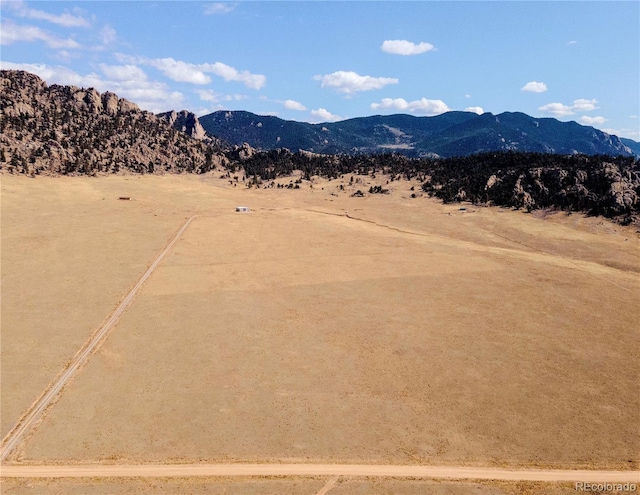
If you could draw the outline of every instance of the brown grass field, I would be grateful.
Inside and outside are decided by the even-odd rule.
[[[443,204],[427,197],[410,198],[409,182],[394,183],[392,194],[354,198],[336,189],[340,181],[303,183],[301,190],[253,190],[209,176],[16,177],[2,174],[2,425],[3,437],[128,292],[188,217],[197,215],[106,340],[10,459],[12,463],[143,462],[291,462],[459,465],[612,469],[638,469],[640,437],[639,350],[640,236],[636,229],[573,213],[529,214],[505,209]],[[431,493],[427,488],[386,488],[383,481],[352,480],[333,489],[333,493]],[[432,493],[477,493],[473,484],[448,483]],[[300,491],[288,484],[291,493],[317,493],[323,481],[299,479]],[[483,493],[524,493],[507,484],[483,484]],[[51,493],[75,493],[72,485],[50,484]],[[4,487],[19,493],[28,481],[10,480]],[[250,206],[250,213],[234,213],[235,205]],[[256,492],[290,493],[275,487]]]
[[[149,495],[184,494],[196,495],[223,494],[262,495],[266,494],[281,495],[314,495],[322,489],[327,480],[314,478],[288,478],[282,477],[262,479],[250,478],[216,478],[152,479],[32,479],[13,479],[5,480],[2,486],[2,493],[13,494],[84,495],[88,493],[92,495],[128,495],[132,494]],[[409,479],[347,479],[338,482],[330,491],[330,495],[544,495],[569,495],[577,493],[573,483],[564,483],[444,481]]]

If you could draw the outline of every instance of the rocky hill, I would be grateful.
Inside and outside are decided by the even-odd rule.
[[[157,116],[166,121],[171,127],[192,137],[202,141],[220,151],[226,151],[231,150],[233,146],[218,138],[209,134],[202,126],[196,114],[187,110],[183,110],[179,112],[173,111],[157,114]]]
[[[123,170],[142,173],[185,172],[203,173],[227,162],[226,158],[200,139],[196,139],[174,129],[167,120],[139,109],[137,105],[110,92],[100,93],[91,88],[87,89],[72,86],[48,85],[37,76],[23,71],[3,71],[0,75],[0,109],[1,113],[0,168],[13,172],[31,174],[47,173],[56,174],[94,174],[100,172],[113,173]]]
[[[201,124],[207,132],[235,145],[246,143],[255,148],[263,150],[286,148],[295,151],[300,149],[323,154],[373,154],[393,152],[412,157],[442,157],[461,156],[490,151],[518,151],[563,154],[597,154],[629,156],[638,153],[619,139],[594,128],[580,125],[575,122],[561,122],[552,118],[535,118],[522,113],[507,112],[497,115],[487,113],[480,115],[468,112],[450,112],[432,117],[416,117],[407,115],[374,116],[351,119],[333,123],[314,124],[283,120],[273,116],[261,116],[243,111],[218,111],[200,118]]]

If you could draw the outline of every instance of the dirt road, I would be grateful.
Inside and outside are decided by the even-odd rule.
[[[4,460],[21,441],[24,436],[38,421],[47,409],[54,401],[65,385],[86,362],[96,349],[107,333],[117,322],[132,302],[138,291],[171,249],[194,218],[194,216],[187,220],[151,265],[125,297],[107,320],[93,335],[78,352],[68,367],[60,374],[51,387],[47,389],[18,422],[8,435],[4,438],[0,460]]]
[[[542,481],[546,482],[567,481],[600,482],[622,483],[627,482],[640,483],[640,471],[572,470],[527,469],[515,470],[499,468],[436,466],[322,464],[207,464],[159,465],[126,465],[22,466],[12,465],[0,467],[0,476],[14,478],[102,477],[186,477],[209,476],[335,476],[399,477],[424,478],[526,481]]]

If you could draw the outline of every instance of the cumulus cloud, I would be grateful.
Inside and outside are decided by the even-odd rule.
[[[122,62],[148,65],[156,68],[169,78],[175,81],[182,82],[188,82],[194,84],[210,84],[211,78],[206,74],[213,74],[223,78],[226,81],[230,81],[239,82],[252,89],[260,89],[266,85],[266,76],[259,74],[253,74],[248,71],[242,71],[238,70],[233,67],[220,62],[211,63],[195,64],[171,58],[161,58],[151,59],[143,57],[134,57],[122,54],[116,54],[116,58]]]
[[[154,59],[149,59],[147,63],[159,70],[166,76],[171,79],[178,82],[186,82],[194,84],[207,84],[211,82],[211,78],[205,74],[197,65],[181,61],[175,60],[169,57],[170,58]]]
[[[91,25],[89,21],[81,16],[71,14],[67,12],[60,14],[54,14],[41,10],[29,8],[23,1],[12,0],[14,1],[3,2],[3,4],[9,7],[19,16],[25,18],[37,20],[42,20],[65,27],[88,27]],[[50,2],[50,4],[55,4],[54,2]]]
[[[521,88],[521,91],[525,91],[529,92],[540,93],[547,91],[547,87],[545,83],[541,82],[532,81],[527,83]]]
[[[601,125],[609,119],[607,119],[601,116],[596,116],[592,117],[588,116],[583,116],[580,118],[580,122],[586,125]]]
[[[452,110],[441,100],[431,100],[424,98],[409,102],[402,98],[383,98],[380,103],[373,103],[369,106],[374,110],[389,110],[407,112],[423,115],[430,116],[438,115]]]
[[[415,55],[427,52],[433,50],[434,46],[431,43],[421,42],[417,44],[406,40],[385,40],[381,47],[382,51],[392,54],[403,55]]]
[[[585,99],[577,99],[570,105],[555,102],[539,107],[540,111],[553,115],[561,117],[575,114],[577,112],[582,112],[591,111],[597,109],[597,100],[593,99],[589,100]]]
[[[586,99],[578,99],[573,102],[572,108],[576,111],[584,112],[586,111],[590,111],[594,110],[598,108],[596,105],[598,100],[594,99],[588,100]]]
[[[126,65],[114,65],[100,64],[99,66],[104,75],[109,79],[115,81],[129,81],[133,80],[142,81],[146,81],[147,77],[144,71],[138,67],[130,64]]]
[[[566,116],[571,115],[576,112],[574,112],[571,106],[555,102],[557,103],[550,103],[543,106],[539,107],[539,110],[546,113],[557,116]]]
[[[217,3],[205,4],[204,9],[204,15],[223,15],[228,13],[232,11],[236,8],[237,4],[234,4],[218,2]]]
[[[202,64],[198,67],[201,67],[203,71],[212,73],[223,78],[226,81],[230,81],[241,82],[247,87],[258,90],[266,85],[266,76],[259,74],[253,74],[246,70],[240,71],[230,66],[220,62],[217,62],[213,64]]]
[[[2,69],[24,70],[35,74],[51,84],[73,85],[83,87],[92,87],[101,92],[110,91],[135,103],[141,108],[155,113],[179,107],[184,100],[184,95],[177,91],[171,91],[166,84],[148,79],[146,74],[140,69],[135,67],[99,65],[103,75],[92,73],[82,75],[64,66],[49,66],[42,64],[20,64],[2,61],[0,65]]]
[[[61,66],[54,67],[43,64],[15,63],[4,61],[0,61],[0,68],[4,70],[22,70],[33,73],[45,80],[50,84],[53,83],[80,86],[88,80],[68,68]]]
[[[299,102],[289,99],[285,101],[284,100],[283,104],[285,108],[289,110],[304,111],[306,110],[306,107]]]
[[[338,115],[333,114],[324,108],[319,108],[315,110],[311,110],[311,116],[316,120],[322,122],[337,121],[342,119],[342,117]]]
[[[43,41],[50,47],[56,49],[76,49],[81,47],[75,40],[70,38],[64,39],[59,38],[54,35],[35,26],[19,25],[9,22],[2,22],[0,33],[0,45],[8,45],[20,41],[25,41],[29,42],[36,41]]]
[[[367,75],[360,75],[352,71],[337,71],[331,74],[314,76],[314,80],[321,81],[321,87],[327,87],[332,88],[341,93],[348,95],[352,95],[358,92],[371,90],[380,89],[390,84],[396,84],[400,81],[396,78],[378,77],[374,77]]]
[[[482,107],[476,106],[472,106],[470,107],[466,107],[464,110],[464,111],[476,113],[476,114],[480,115],[484,113],[484,109]]]

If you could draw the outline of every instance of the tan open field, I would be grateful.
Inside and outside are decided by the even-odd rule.
[[[210,176],[127,176],[32,179],[2,175],[2,435],[6,433],[112,311],[189,216],[198,215],[145,285],[106,341],[14,455],[11,462],[35,463],[112,462],[314,462],[531,466],[566,468],[638,469],[640,437],[639,305],[640,239],[635,230],[576,215],[555,214],[543,218],[503,209],[441,204],[429,198],[409,198],[409,183],[397,183],[392,195],[361,198],[330,194],[339,182],[316,181],[313,190],[247,190]],[[252,207],[249,214],[234,214],[236,204]]]
[[[251,478],[231,478],[209,477],[211,478],[157,479],[75,479],[71,478],[51,479],[5,479],[0,486],[3,494],[18,494],[83,495],[87,493],[94,495],[126,495],[134,493],[144,495],[182,495],[186,493],[193,495],[215,494],[272,495],[316,495],[326,484],[328,479],[310,478],[293,478],[281,477],[261,479]],[[338,480],[330,490],[330,495],[480,495],[568,495],[576,493],[574,483],[493,482],[455,481],[446,481],[406,479],[346,478]]]

